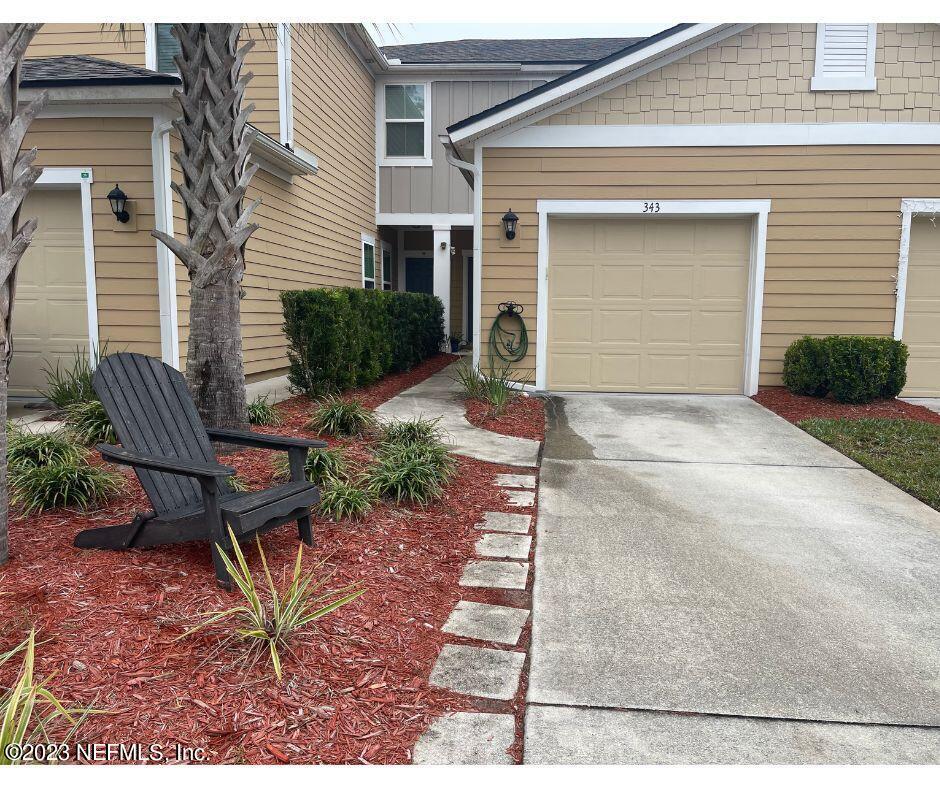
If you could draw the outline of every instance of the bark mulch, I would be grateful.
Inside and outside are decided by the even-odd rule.
[[[498,418],[494,417],[488,404],[482,400],[469,399],[465,400],[467,421],[476,426],[494,432],[506,435],[543,441],[545,432],[545,411],[544,400],[539,397],[521,395],[511,400]]]
[[[126,522],[148,502],[130,474],[125,493],[95,512],[57,510],[29,518],[13,517],[10,525],[11,561],[0,570],[0,652],[16,645],[34,625],[38,632],[37,675],[50,678],[48,688],[70,705],[90,705],[109,713],[86,718],[76,739],[83,742],[136,743],[203,747],[213,763],[402,763],[410,760],[410,748],[436,715],[468,708],[468,700],[428,686],[428,675],[446,638],[439,630],[461,595],[458,580],[478,535],[473,528],[485,511],[505,507],[504,496],[494,483],[494,474],[514,470],[459,457],[459,477],[440,502],[423,510],[380,505],[362,523],[315,522],[316,547],[304,551],[304,567],[334,573],[327,587],[359,583],[367,592],[297,637],[283,657],[285,682],[278,685],[265,659],[250,666],[239,643],[224,641],[230,630],[220,624],[179,640],[198,612],[230,607],[241,598],[217,589],[207,545],[198,543],[125,552],[81,551],[71,547],[75,533],[83,528]],[[298,544],[295,528],[288,524],[261,537],[274,574],[291,572]],[[271,483],[273,453],[248,449],[224,457],[254,489]],[[354,395],[375,404],[452,360],[445,356]],[[300,435],[311,404],[300,396],[283,405],[284,424],[268,431]],[[352,460],[365,463],[369,451],[360,441],[329,441],[345,445]],[[0,670],[0,685],[9,687],[18,666],[9,663]],[[258,553],[251,544],[246,551],[257,580],[261,578]]]
[[[793,423],[810,418],[845,419],[865,419],[872,418],[905,419],[940,424],[940,415],[924,407],[905,402],[898,399],[881,399],[864,405],[851,405],[837,402],[830,397],[818,398],[793,394],[783,387],[762,388],[753,398],[758,403]]]

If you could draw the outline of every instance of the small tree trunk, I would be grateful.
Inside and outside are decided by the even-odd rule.
[[[22,58],[40,24],[0,24],[0,433],[0,565],[8,560],[9,551],[8,530],[7,443],[6,429],[9,365],[12,355],[12,322],[17,266],[30,241],[37,224],[35,217],[21,223],[19,215],[23,201],[42,172],[41,168],[33,166],[38,150],[20,151],[28,126],[46,103],[46,93],[42,94],[27,107],[20,109],[18,105],[18,90]]]

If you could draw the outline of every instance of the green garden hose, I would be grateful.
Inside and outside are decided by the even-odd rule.
[[[524,359],[528,351],[528,338],[526,326],[521,314],[525,309],[520,305],[510,301],[498,304],[499,313],[494,320],[490,333],[490,359],[497,357],[507,363],[515,363]]]

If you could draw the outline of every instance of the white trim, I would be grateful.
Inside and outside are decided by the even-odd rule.
[[[755,216],[752,240],[748,290],[748,301],[743,392],[747,396],[755,394],[758,388],[761,328],[767,229],[767,221],[771,205],[771,200],[537,200],[538,222],[537,293],[536,389],[545,391],[547,383],[549,226],[549,217],[558,215],[637,216],[647,215],[650,202],[656,202],[656,216],[673,215],[722,216],[736,215]]]
[[[488,138],[476,144],[486,147],[522,148],[529,147],[553,147],[560,148],[583,147],[695,147],[805,145],[907,145],[940,144],[940,124],[914,123],[820,123],[812,124],[780,123],[774,124],[656,125],[634,126],[619,125],[549,126],[527,126],[500,137]]]
[[[655,58],[663,61],[658,63],[657,68],[712,42],[715,37],[724,38],[751,25],[695,24],[654,43],[623,56],[599,68],[592,68],[582,75],[503,109],[453,132],[450,136],[454,143],[459,143],[481,135],[506,124],[519,120],[524,116],[558,104],[572,97],[582,100],[588,99],[584,92],[600,85],[605,90],[615,87],[630,70]]]
[[[473,199],[474,221],[473,227],[474,275],[473,298],[475,307],[472,346],[472,361],[474,368],[479,369],[481,355],[482,311],[482,272],[484,263],[483,256],[482,227],[484,174],[483,169],[483,147],[478,145],[474,148],[475,184],[473,191]]]
[[[292,88],[292,32],[290,23],[276,23],[277,48],[278,80],[279,131],[280,143],[289,147],[293,147],[294,137],[293,97]]]
[[[89,359],[93,366],[97,362],[99,351],[99,335],[93,217],[91,186],[94,180],[92,168],[45,167],[35,186],[39,188],[73,187],[78,186],[81,200],[84,263],[85,269],[87,322],[89,341]]]
[[[376,137],[377,157],[379,166],[396,167],[429,167],[433,165],[432,157],[431,110],[432,82],[422,80],[388,79],[386,80],[376,80],[375,86],[376,118],[377,133]],[[387,157],[386,152],[386,141],[385,136],[386,122],[408,122],[401,119],[392,119],[388,121],[385,116],[385,88],[389,85],[418,85],[423,86],[425,91],[423,127],[424,135],[424,157]]]
[[[371,281],[373,284],[373,289],[375,289],[376,281],[375,275],[376,253],[378,246],[375,237],[361,232],[361,241],[360,264],[362,286],[364,290],[367,282]],[[366,245],[370,245],[373,250],[373,275],[371,279],[365,276],[365,249]]]
[[[403,213],[378,213],[376,224],[381,225],[413,226],[424,225],[473,226],[473,214]]]
[[[840,76],[824,72],[824,64],[823,51],[825,39],[825,29],[828,23],[819,22],[816,27],[816,40],[814,74],[810,86],[810,91],[876,91],[876,79],[874,69],[877,35],[877,25],[873,23],[868,23],[868,31],[865,76]]]
[[[894,339],[899,340],[903,339],[903,334],[906,300],[906,293],[912,221],[913,216],[920,213],[940,213],[940,198],[902,198],[901,203],[901,229],[899,249],[898,268],[896,283],[896,311],[893,332]]]
[[[443,321],[446,335],[450,335],[451,321],[451,253],[452,244],[450,224],[432,227],[433,239],[432,249],[433,263],[433,294],[438,297],[443,305]]]
[[[154,239],[156,246],[158,293],[162,360],[176,369],[180,368],[179,329],[176,278],[176,257],[161,241]],[[174,232],[171,181],[170,132],[172,128],[172,118],[155,116],[151,144],[155,228],[172,236]]]
[[[156,23],[144,23],[145,53],[145,68],[153,71],[157,71],[156,44]]]

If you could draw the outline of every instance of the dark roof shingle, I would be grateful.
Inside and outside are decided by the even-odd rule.
[[[24,60],[21,72],[21,87],[30,88],[103,85],[180,85],[180,79],[174,75],[156,72],[143,68],[87,56],[73,55],[43,58],[28,58]]]
[[[635,37],[629,38],[516,39],[474,39],[385,46],[381,48],[386,57],[410,64],[473,63],[581,64],[596,61],[643,39]]]

